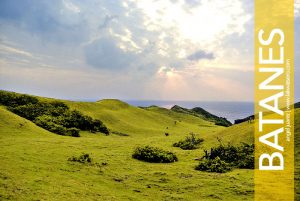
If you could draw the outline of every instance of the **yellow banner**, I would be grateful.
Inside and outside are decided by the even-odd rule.
[[[293,111],[294,95],[294,0],[255,0],[255,115],[255,196],[255,201],[294,201],[294,115]]]

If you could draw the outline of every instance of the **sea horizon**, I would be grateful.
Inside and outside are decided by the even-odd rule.
[[[254,103],[252,102],[236,101],[170,101],[162,100],[164,101],[154,100],[121,100],[131,105],[139,107],[145,107],[153,105],[166,108],[169,109],[175,105],[178,105],[185,108],[190,109],[194,108],[195,107],[200,107],[211,113],[220,117],[224,117],[225,118],[233,123],[234,123],[234,120],[244,118],[254,114]]]

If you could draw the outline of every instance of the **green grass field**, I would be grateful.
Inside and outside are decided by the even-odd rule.
[[[208,148],[217,144],[220,137],[224,142],[229,141],[236,143],[253,141],[253,125],[247,122],[227,128],[216,126],[212,123],[190,115],[178,113],[158,107],[153,107],[145,109],[134,107],[117,100],[103,100],[95,103],[63,101],[72,109],[76,109],[87,115],[100,119],[107,125],[110,130],[116,133],[106,136],[100,133],[94,134],[87,132],[80,132],[81,137],[77,138],[53,134],[37,126],[31,122],[8,111],[4,107],[0,107],[0,200],[121,200],[198,200],[236,200],[253,200],[253,170],[238,169],[222,174],[197,171],[193,168],[199,163],[194,159],[203,156],[203,148]],[[167,164],[157,164],[138,161],[131,157],[134,149],[139,145],[152,145],[174,152],[180,158],[178,162]],[[191,131],[205,140],[202,148],[190,151],[172,147],[173,143],[186,137]],[[106,164],[98,166],[76,163],[68,161],[69,157],[79,155],[83,152],[91,154],[95,162]],[[296,130],[299,136],[299,118]],[[299,117],[300,112],[297,108],[295,116]],[[123,136],[118,133],[126,134],[130,136]],[[170,136],[165,136],[166,131]]]

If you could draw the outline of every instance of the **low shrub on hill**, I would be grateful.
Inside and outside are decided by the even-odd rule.
[[[79,131],[81,131],[79,129],[75,128],[69,128],[67,129],[67,133],[69,136],[76,137],[80,137]]]
[[[58,101],[53,101],[55,102],[39,102],[35,104],[30,103],[25,105],[16,106],[16,107],[9,106],[8,109],[16,114],[25,118],[32,121],[33,120],[40,116],[45,115],[56,117],[61,116],[64,114],[66,114],[69,110],[68,106],[61,102],[60,104]]]
[[[109,134],[109,130],[100,120],[91,118],[90,116],[84,115],[80,112],[76,110],[70,110],[68,106],[64,103],[59,101],[45,102],[40,101],[36,98],[28,95],[20,95],[15,93],[0,91],[0,104],[7,106],[8,109],[14,113],[31,121],[32,121],[39,126],[45,129],[58,134],[70,136],[79,137],[79,130],[83,130],[93,132],[101,132],[107,135]]]
[[[66,135],[67,131],[67,130],[64,126],[57,124],[53,122],[51,117],[46,115],[42,115],[44,116],[37,117],[34,121],[35,124],[51,132],[61,135]]]
[[[34,104],[38,103],[38,99],[35,97],[23,94],[19,94],[11,92],[4,91],[0,90],[0,103],[1,105],[10,106],[14,107],[29,104]]]
[[[68,159],[68,161],[75,162],[83,163],[88,164],[92,164],[93,160],[91,156],[89,156],[91,155],[87,153],[83,153],[79,156],[73,156]]]
[[[254,144],[241,143],[241,145],[237,146],[235,146],[229,143],[227,145],[223,145],[221,142],[217,147],[213,147],[210,151],[206,150],[204,150],[205,154],[199,164],[196,168],[197,170],[208,171],[216,170],[216,168],[214,167],[217,161],[220,166],[220,167],[224,167],[224,172],[228,171],[233,168],[255,169],[254,168]],[[227,165],[228,166],[232,167],[229,169],[227,169]]]
[[[197,138],[196,139],[195,134],[191,133],[189,137],[188,135],[184,140],[182,140],[173,144],[174,147],[179,147],[184,150],[191,150],[199,148],[202,143],[205,140],[202,138]]]
[[[232,125],[231,122],[230,122],[225,118],[220,117],[220,118],[215,120],[215,125],[226,127],[228,127]]]
[[[197,165],[195,169],[197,170],[211,172],[224,173],[230,171],[232,168],[230,164],[222,160],[218,157],[217,157],[213,159],[204,159],[200,161],[198,165]]]
[[[60,135],[63,135],[76,137],[80,137],[79,131],[81,131],[78,129],[73,127],[71,128],[67,128],[55,122],[55,118],[47,115],[44,115],[37,117],[34,121],[35,124],[47,130]]]
[[[178,159],[176,155],[174,153],[160,149],[160,148],[148,146],[144,146],[142,147],[138,147],[135,149],[133,154],[132,157],[136,159],[148,162],[159,163],[171,163],[177,161],[178,161]]]

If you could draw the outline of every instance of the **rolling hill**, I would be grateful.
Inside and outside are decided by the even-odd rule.
[[[180,113],[189,114],[206,120],[209,121],[214,122],[216,125],[225,126],[227,127],[232,125],[232,123],[225,118],[223,117],[219,117],[213,114],[212,114],[200,107],[196,107],[191,109],[187,109],[179,106],[177,105],[176,105],[172,107],[171,110]]]
[[[82,102],[62,101],[70,107],[94,118],[100,119],[111,131],[111,135],[107,136],[97,133],[91,133],[87,131],[80,131],[81,137],[78,138],[54,134],[37,126],[33,123],[7,110],[4,106],[0,106],[0,200],[152,200],[253,200],[253,170],[239,169],[223,174],[201,172],[193,169],[199,163],[194,159],[203,156],[203,148],[210,148],[218,143],[218,137],[225,141],[231,141],[235,143],[252,141],[253,124],[243,123],[225,128],[214,123],[198,117],[158,107],[153,107],[145,109],[132,106],[118,100],[107,99],[95,102]],[[140,145],[151,145],[175,152],[180,161],[170,164],[161,164],[147,163],[136,160],[131,157],[134,148]],[[205,139],[202,149],[192,150],[182,150],[171,145],[187,136],[191,132]],[[68,157],[77,156],[84,152],[90,154],[98,166],[79,164],[68,161]],[[53,101],[53,99],[38,97],[41,101]],[[296,109],[297,123],[299,120],[300,110]],[[296,130],[298,136],[300,131],[298,124]],[[164,135],[169,132],[169,136]]]

